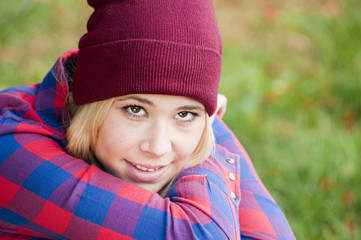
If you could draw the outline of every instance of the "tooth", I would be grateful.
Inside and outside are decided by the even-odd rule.
[[[160,168],[155,168],[149,169],[142,166],[136,164],[132,164],[133,166],[142,171],[152,172],[157,170]]]

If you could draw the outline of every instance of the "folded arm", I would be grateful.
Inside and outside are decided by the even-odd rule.
[[[176,191],[173,197],[164,199],[157,194],[153,193],[103,172],[96,167],[68,155],[57,143],[47,136],[38,134],[21,132],[12,134],[4,134],[0,136],[1,149],[0,172],[0,221],[8,223],[6,227],[0,222],[1,231],[54,238],[85,239],[109,238],[162,239],[176,237],[180,239],[211,239],[215,236],[219,239],[236,239],[234,230],[230,232],[229,229],[237,229],[237,209],[225,193],[204,175],[194,176],[185,176],[178,181]],[[233,218],[228,218],[221,212],[227,212]],[[208,202],[207,208],[203,205]]]

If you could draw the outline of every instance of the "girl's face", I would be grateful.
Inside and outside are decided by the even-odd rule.
[[[183,169],[192,165],[189,159],[199,142],[205,125],[206,110],[203,104],[195,100],[186,97],[178,96],[143,94],[135,94],[123,96],[116,98],[98,132],[97,141],[95,145],[95,155],[106,171],[116,176],[140,186],[153,192],[158,192],[167,183]]]

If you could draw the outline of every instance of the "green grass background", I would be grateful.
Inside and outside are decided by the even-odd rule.
[[[223,68],[220,91],[228,97],[228,111],[224,118],[248,151],[261,178],[286,215],[297,239],[361,239],[361,163],[361,2],[357,0],[326,0],[320,1],[302,0],[257,0],[253,1],[235,0],[215,0],[216,11],[224,43]],[[10,86],[39,83],[60,54],[69,49],[76,48],[79,37],[86,31],[86,22],[91,10],[84,0],[1,0],[0,8],[0,89]]]

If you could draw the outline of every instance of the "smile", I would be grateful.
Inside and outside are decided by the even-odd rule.
[[[161,166],[157,166],[143,165],[132,163],[128,161],[126,161],[127,165],[127,174],[129,178],[132,182],[137,183],[153,183],[157,181],[162,178],[167,171],[169,171],[169,166],[167,165]]]
[[[153,172],[158,170],[159,168],[160,167],[156,168],[147,168],[143,166],[136,164],[134,164],[132,163],[133,166],[142,171],[147,172]]]

